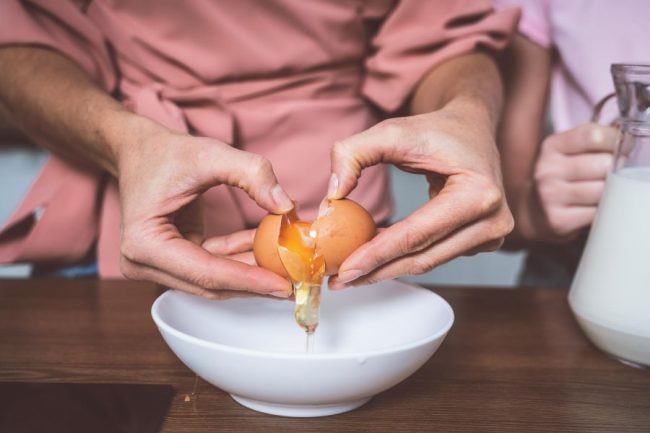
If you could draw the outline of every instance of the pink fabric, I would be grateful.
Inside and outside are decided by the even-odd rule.
[[[602,97],[614,91],[610,70],[611,63],[648,63],[650,59],[645,28],[650,17],[650,3],[646,0],[627,0],[607,1],[585,0],[495,0],[497,8],[520,6],[523,14],[518,28],[522,34],[541,46],[555,51],[556,57],[552,76],[550,106],[554,129],[559,132],[567,130],[590,120],[593,107]],[[609,121],[616,117],[616,103],[607,105],[603,121]]]
[[[306,218],[313,218],[327,187],[331,143],[373,125],[383,115],[399,111],[425,72],[445,59],[480,47],[501,49],[516,24],[516,12],[492,13],[488,0],[402,1],[375,0],[363,2],[320,0],[290,0],[219,2],[178,2],[171,0],[101,0],[89,1],[3,0],[0,4],[0,44],[41,44],[64,53],[88,71],[106,91],[117,90],[124,105],[173,129],[217,138],[239,148],[264,155],[271,160],[279,179],[292,198],[300,202]],[[12,239],[0,237],[0,261],[74,260],[97,239],[101,276],[119,277],[119,219],[118,192],[113,179],[104,184],[98,175],[83,174],[53,157],[3,232]],[[220,186],[206,193],[206,234],[222,234],[257,224],[264,213],[240,190]],[[351,197],[363,204],[378,221],[390,216],[391,202],[387,192],[387,172],[383,166],[366,170]],[[38,206],[45,211],[35,224],[24,224]],[[65,201],[82,208],[73,215],[62,211]],[[75,237],[79,246],[71,251],[68,247]],[[37,230],[41,235],[37,242],[32,238]]]

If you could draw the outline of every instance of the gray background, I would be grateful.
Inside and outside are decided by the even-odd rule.
[[[493,253],[484,253],[470,257],[461,257],[439,267],[424,275],[407,278],[415,282],[438,284],[477,285],[490,285],[511,286],[515,283],[522,261],[522,253],[512,253],[497,252]],[[39,150],[8,146],[3,145],[0,149],[0,226],[8,218],[33,180],[38,170],[45,160],[46,154]],[[427,186],[423,177],[402,172],[396,169],[391,170],[393,195],[397,209],[395,219],[403,218],[427,200]],[[17,276],[27,276],[29,272],[29,265],[0,265],[0,277]]]

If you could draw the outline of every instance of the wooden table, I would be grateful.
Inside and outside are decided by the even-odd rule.
[[[107,383],[160,383],[173,385],[177,392],[164,426],[166,432],[230,431],[235,432],[392,432],[650,432],[650,370],[638,370],[625,366],[601,353],[586,340],[571,316],[563,290],[520,290],[449,288],[436,289],[453,307],[457,319],[447,339],[429,362],[405,382],[376,397],[360,409],[337,416],[304,420],[278,417],[257,413],[238,405],[225,393],[202,381],[198,382],[198,398],[189,402],[183,400],[195,387],[195,375],[176,359],[164,343],[150,317],[149,308],[162,289],[147,283],[81,280],[0,280],[0,381]]]

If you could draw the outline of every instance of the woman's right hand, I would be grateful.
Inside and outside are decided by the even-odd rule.
[[[548,136],[543,142],[535,164],[533,182],[529,204],[536,210],[531,211],[531,216],[535,215],[538,220],[535,238],[546,241],[564,241],[572,238],[582,229],[592,223],[599,202],[603,192],[606,178],[612,167],[617,135],[616,128],[592,123],[587,123],[565,132]]]
[[[256,266],[248,257],[252,248],[253,232],[247,231],[209,239],[203,239],[201,194],[209,188],[222,184],[243,188],[262,208],[278,214],[287,211],[294,205],[279,184],[268,160],[259,155],[238,150],[217,140],[174,133],[147,119],[134,115],[126,122],[136,140],[128,139],[131,145],[116,147],[117,171],[119,183],[122,217],[121,268],[126,278],[145,279],[206,297],[219,298],[228,295],[233,291],[242,291],[287,298],[291,292],[290,283],[278,275]]]

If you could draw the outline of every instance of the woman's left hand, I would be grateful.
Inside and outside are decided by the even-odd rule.
[[[405,171],[425,175],[430,185],[430,200],[408,217],[384,230],[373,239],[356,250],[341,266],[338,276],[332,278],[330,284],[334,289],[371,283],[408,274],[421,274],[460,255],[494,250],[500,247],[504,238],[513,229],[513,219],[505,199],[500,170],[499,158],[488,116],[471,100],[456,99],[438,111],[413,116],[386,120],[367,130],[336,143],[332,151],[332,175],[328,198],[341,198],[347,196],[354,188],[363,169],[379,163],[390,163]]]

